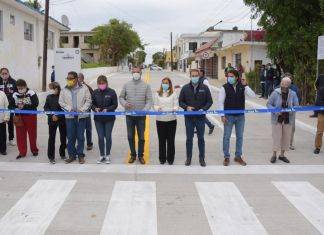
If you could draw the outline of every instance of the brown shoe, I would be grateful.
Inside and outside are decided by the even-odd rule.
[[[247,164],[241,157],[237,157],[233,160],[238,163],[242,166],[246,166]]]
[[[131,157],[128,162],[129,164],[133,164],[136,160],[136,157]]]
[[[230,159],[229,158],[225,158],[223,162],[224,167],[225,166],[229,166],[230,162]]]
[[[145,165],[145,161],[143,157],[139,157],[138,159],[141,164],[144,165]]]
[[[73,158],[67,158],[65,161],[66,165],[67,164],[74,162],[76,160]]]
[[[79,164],[84,164],[85,162],[85,160],[83,156],[80,156],[79,159]]]

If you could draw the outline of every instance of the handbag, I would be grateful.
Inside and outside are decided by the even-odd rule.
[[[17,115],[13,116],[13,122],[16,127],[20,127],[24,126],[22,118],[20,115]]]

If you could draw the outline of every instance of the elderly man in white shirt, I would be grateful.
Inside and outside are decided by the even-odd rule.
[[[227,75],[227,83],[223,85],[219,92],[218,103],[220,110],[245,110],[245,96],[254,97],[256,96],[252,89],[248,86],[247,81],[243,78],[239,81],[237,71],[230,71]],[[223,148],[224,156],[224,161],[223,165],[228,166],[230,162],[230,140],[233,127],[235,124],[236,138],[236,149],[234,161],[245,167],[246,163],[242,158],[243,137],[245,121],[245,117],[244,113],[239,113],[237,114],[226,114],[222,115],[221,119],[224,124]]]

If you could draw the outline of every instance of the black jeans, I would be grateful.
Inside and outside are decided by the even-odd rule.
[[[156,121],[157,131],[159,142],[159,159],[161,163],[165,163],[167,160],[169,164],[173,164],[175,155],[175,137],[177,125],[177,120],[172,120],[174,121],[169,121],[165,122],[161,121]]]
[[[189,117],[185,116],[186,136],[186,147],[187,159],[190,160],[192,159],[193,140],[194,136],[194,131],[196,128],[197,132],[198,142],[199,154],[199,158],[204,160],[205,156],[205,142],[204,138],[205,128],[205,117]]]
[[[60,121],[54,124],[50,125],[49,126],[49,131],[48,148],[48,152],[47,152],[49,160],[54,160],[55,158],[55,144],[57,128],[59,129],[60,135],[60,144],[59,153],[61,157],[65,157],[65,150],[67,146],[66,141],[67,136],[66,129],[66,125],[65,121]]]
[[[6,123],[0,123],[0,153],[2,153],[6,152],[7,147],[6,146]]]
[[[136,158],[137,155],[141,159],[144,155],[144,150],[145,140],[144,136],[145,130],[145,126],[146,116],[126,116],[127,132],[128,136],[128,140],[132,158]],[[136,154],[135,141],[135,129],[136,127],[138,138],[138,154]]]
[[[14,129],[13,118],[14,114],[10,114],[10,119],[8,123],[8,127],[9,141],[13,140],[14,138]]]
[[[261,87],[261,97],[266,97],[266,83],[264,82],[262,82],[260,83]]]

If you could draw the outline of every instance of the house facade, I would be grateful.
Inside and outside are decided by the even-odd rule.
[[[42,68],[44,20],[44,14],[23,4],[23,2],[19,0],[0,0],[0,67],[8,67],[13,78],[18,79],[25,79],[29,87],[37,90],[41,89],[42,81]],[[52,18],[49,20],[48,43],[47,81],[50,81],[51,67],[54,63],[54,55],[55,49],[59,47],[60,32],[63,31],[69,30],[69,28]]]
[[[252,31],[226,30],[220,30],[214,40],[207,44],[197,49],[195,54],[196,62],[200,67],[205,69],[207,76],[214,79],[225,79],[224,71],[228,63],[231,63],[233,67],[238,68],[241,64],[245,72],[254,70],[258,65],[271,63],[271,61],[267,55],[267,46],[264,40],[265,32],[263,31]]]
[[[62,32],[60,38],[60,43],[61,47],[66,48],[80,48],[81,50],[82,56],[82,60],[87,63],[93,63],[91,62],[98,63],[100,60],[100,53],[99,46],[95,45],[92,45],[91,42],[94,32],[92,31],[71,31],[67,32]]]

